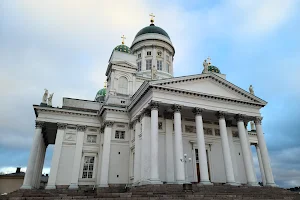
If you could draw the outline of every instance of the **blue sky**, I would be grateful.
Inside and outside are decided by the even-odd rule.
[[[166,30],[170,36],[176,50],[174,65],[175,76],[180,76],[200,73],[202,69],[202,62],[209,55],[213,62],[227,76],[227,80],[247,90],[250,84],[254,85],[255,94],[269,103],[262,109],[263,125],[276,183],[283,187],[300,186],[300,125],[299,121],[300,113],[299,105],[300,99],[300,36],[299,22],[300,18],[300,2],[296,0],[226,0],[213,1],[209,0],[173,1],[161,0],[143,1],[139,0],[115,1],[87,0],[88,1],[72,0],[2,0],[0,4],[0,152],[0,171],[11,172],[18,166],[26,167],[33,136],[35,118],[32,105],[41,103],[44,87],[55,93],[53,100],[54,106],[61,106],[63,96],[93,100],[98,89],[102,88],[105,77],[105,72],[112,49],[120,43],[122,33],[127,37],[125,42],[129,47],[137,31],[149,24],[149,13],[153,12],[156,16],[155,24]],[[44,172],[49,172],[53,146],[47,150]],[[256,169],[258,170],[257,159],[255,158]]]

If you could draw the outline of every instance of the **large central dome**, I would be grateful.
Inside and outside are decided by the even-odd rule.
[[[155,33],[163,35],[170,39],[170,38],[166,31],[159,27],[154,25],[155,24],[150,24],[150,25],[142,29],[136,34],[135,38],[136,38],[141,35],[149,33]]]

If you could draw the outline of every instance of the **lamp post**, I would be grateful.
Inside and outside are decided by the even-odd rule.
[[[187,158],[187,154],[184,154],[184,158],[179,160],[182,162],[184,162],[185,168],[185,181],[187,184],[188,180],[187,165],[187,161],[191,162],[193,160],[191,158]]]

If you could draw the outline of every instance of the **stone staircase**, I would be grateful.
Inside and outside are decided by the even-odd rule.
[[[0,196],[0,200],[27,200],[31,199],[34,200],[43,199],[47,200],[68,199],[79,199],[94,200],[98,199],[113,200],[123,200],[127,199],[142,200],[156,200],[160,199],[164,200],[173,199],[187,199],[194,200],[198,199],[215,200],[223,199],[232,200],[248,200],[265,199],[263,200],[272,199],[287,199],[300,200],[300,194],[291,192],[281,188],[263,187],[237,186],[220,185],[208,186],[186,185],[171,185],[165,184],[163,185],[148,185],[130,188],[126,188],[123,186],[117,186],[106,188],[97,188],[99,189],[88,188],[76,190],[61,189],[49,190],[18,190],[6,196]]]

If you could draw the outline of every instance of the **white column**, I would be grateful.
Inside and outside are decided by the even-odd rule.
[[[269,158],[267,147],[265,141],[263,132],[262,128],[261,123],[262,118],[258,117],[257,117],[255,121],[256,131],[258,140],[258,144],[260,149],[261,156],[264,169],[264,171],[266,179],[266,185],[276,187],[273,176]]]
[[[37,179],[37,183],[36,183],[38,190],[40,187],[40,183],[43,169],[45,157],[47,147],[45,143],[44,142],[43,140],[42,145],[42,155],[41,164],[39,169],[39,173],[38,173],[39,175]]]
[[[149,180],[151,184],[162,184],[162,183],[159,178],[158,163],[159,162],[158,157],[158,105],[159,107],[158,102],[153,101],[150,103],[151,109],[151,134],[150,138],[151,152],[151,172]]]
[[[255,145],[258,159],[260,169],[262,181],[263,186],[267,185],[266,184],[266,180],[263,166],[261,155],[260,150],[258,145]]]
[[[84,140],[84,133],[86,130],[86,126],[77,126],[77,135],[76,140],[75,153],[73,162],[73,166],[71,179],[71,183],[69,187],[69,189],[78,189],[78,182],[80,170],[82,155],[83,146]]]
[[[31,184],[33,188],[37,188],[37,180],[40,175],[39,174],[41,162],[42,156],[42,144],[44,143],[43,138],[44,137],[40,137],[38,143],[37,153],[36,158],[34,162],[35,163],[33,176],[32,183],[33,184]]]
[[[34,172],[35,162],[39,145],[40,140],[42,137],[42,129],[44,122],[42,122],[36,121],[36,126],[34,138],[31,149],[28,162],[27,169],[25,175],[23,184],[20,189],[32,189],[33,185],[32,185],[34,178]]]
[[[206,152],[205,141],[203,127],[202,113],[203,109],[199,108],[195,108],[194,111],[195,115],[196,127],[197,138],[198,152],[199,163],[200,171],[200,184],[207,185],[212,185],[209,179],[208,169]]]
[[[232,128],[231,125],[232,127],[232,122],[230,121],[226,121],[227,130],[229,145],[230,148],[232,161],[234,173],[236,183],[239,184],[240,184],[238,180],[239,180],[238,175],[239,177],[238,172],[238,168],[236,158],[235,143],[234,145],[233,138]]]
[[[182,159],[183,161],[183,149],[182,136],[181,117],[181,106],[179,105],[175,105],[173,106],[174,112],[174,123],[175,141],[175,149],[174,147],[175,153],[175,167],[176,171],[175,175],[176,181],[177,183],[182,184],[185,182],[185,176],[184,163],[180,160]]]
[[[154,65],[157,70],[157,57],[156,59],[157,55],[157,49],[156,48],[158,47],[154,46],[153,45],[152,58],[153,56],[152,64],[152,68]]]
[[[141,170],[141,174],[140,185],[142,185],[149,184],[149,180],[151,172],[151,146],[150,142],[151,138],[151,120],[150,115],[151,117],[151,113],[149,110],[145,110],[143,114],[141,116],[141,142],[140,149],[141,153],[140,160]]]
[[[249,134],[247,128],[247,123],[245,122],[244,121],[245,125],[245,131],[247,139],[249,143],[249,150],[251,159],[251,163],[252,163],[251,167],[253,171],[255,179],[255,182],[259,183],[258,182],[257,177],[254,165],[253,156],[251,148],[251,143],[249,138]]]
[[[257,186],[258,186],[258,184],[255,179],[255,175],[251,166],[252,166],[250,150],[249,149],[249,142],[246,135],[245,130],[244,122],[243,119],[244,119],[243,116],[239,115],[236,116],[238,117],[236,117],[239,135],[242,151],[244,164],[245,168],[248,185]]]
[[[58,123],[57,126],[57,132],[56,136],[54,149],[51,164],[50,173],[47,184],[46,189],[56,189],[56,185],[55,187],[59,163],[61,153],[62,145],[64,137],[65,129],[67,125],[68,124],[64,124]]]
[[[108,187],[108,177],[109,169],[110,155],[111,141],[112,127],[114,123],[115,122],[109,121],[105,121],[107,122],[104,122],[105,129],[104,130],[104,139],[103,143],[102,160],[102,164],[100,172],[101,173],[100,178],[100,183],[98,187]]]
[[[42,172],[45,156],[46,147],[43,136],[42,138],[41,136],[40,140],[40,144],[38,149],[38,155],[35,162],[36,162],[35,170],[34,171],[35,175],[33,182],[33,186],[38,189],[39,189],[40,185],[40,181],[42,173]]]
[[[142,62],[141,71],[145,71],[146,69],[146,61],[145,56],[146,58],[146,51],[144,46],[142,49],[141,57],[142,55]]]
[[[174,152],[173,145],[173,128],[172,113],[165,113],[164,116],[165,117],[166,129],[165,141],[166,155],[165,159],[166,167],[166,182],[169,183],[173,183],[175,182],[174,171],[174,159],[173,150]]]
[[[225,119],[225,115],[223,112],[219,112],[218,115],[219,119],[219,123],[220,133],[222,145],[223,154],[225,167],[226,177],[226,183],[232,185],[236,185],[233,168],[231,155],[229,145],[227,131]]]
[[[134,184],[137,185],[139,184],[141,176],[141,165],[140,161],[141,155],[141,139],[140,141],[141,127],[140,119],[138,116],[138,118],[135,122],[135,148],[134,165]]]

